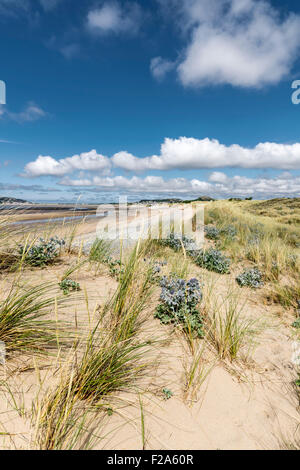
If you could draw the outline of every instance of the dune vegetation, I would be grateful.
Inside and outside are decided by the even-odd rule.
[[[1,212],[0,222],[0,449],[34,449],[51,450],[98,449],[300,449],[300,199],[280,199],[271,201],[214,201],[205,203],[205,245],[199,249],[185,237],[179,240],[172,234],[165,240],[141,240],[127,246],[120,240],[117,245],[95,238],[87,247],[83,221],[74,224],[48,223],[30,226],[14,224],[14,211]]]

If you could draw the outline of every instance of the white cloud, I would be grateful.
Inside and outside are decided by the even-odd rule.
[[[213,186],[209,183],[196,180],[189,181],[183,178],[175,178],[168,181],[159,176],[148,176],[144,178],[135,177],[127,178],[123,176],[105,177],[100,177],[96,176],[90,179],[76,179],[72,180],[68,177],[60,181],[60,184],[65,186],[88,187],[92,186],[99,187],[104,190],[125,190],[131,192],[138,192],[142,191],[147,192],[154,192],[161,193],[173,191],[180,193],[185,193],[193,188],[194,188],[200,191],[204,191],[208,190]]]
[[[87,17],[87,26],[90,31],[97,34],[123,33],[132,34],[136,34],[140,27],[142,19],[142,11],[140,6],[134,2],[125,2],[123,6],[120,2],[114,1],[116,2],[107,2],[100,8],[90,10]]]
[[[18,113],[12,112],[7,109],[4,105],[2,107],[0,104],[0,118],[6,118],[18,122],[18,123],[31,122],[38,120],[47,116],[49,114],[40,107],[33,102],[29,102],[24,109]]]
[[[209,180],[209,181],[217,183],[225,183],[227,180],[227,175],[221,172],[214,172],[210,175]]]
[[[178,169],[190,169],[213,168],[231,167],[252,168],[296,169],[300,169],[300,143],[290,144],[264,143],[260,143],[253,148],[246,148],[236,144],[228,146],[222,144],[217,140],[213,140],[206,138],[201,140],[193,138],[181,137],[177,139],[166,138],[164,142],[161,146],[161,152],[159,156],[155,155],[143,158],[138,158],[127,152],[119,152],[112,157],[112,161],[114,165],[129,171],[163,170]]]
[[[63,46],[59,49],[63,56],[67,59],[72,59],[80,55],[81,49],[80,45],[76,43],[72,43]]]
[[[227,84],[240,87],[258,87],[268,84],[275,84],[288,75],[299,53],[300,39],[300,16],[292,13],[284,17],[266,0],[168,0],[164,1],[160,0],[164,7],[168,6],[168,15],[176,16],[178,25],[183,33],[188,37],[186,49],[180,56],[180,62],[177,69],[180,80],[183,85],[196,87],[208,85]]]
[[[30,3],[29,0],[0,0],[0,15],[6,16],[10,16],[14,17],[18,15],[29,11],[30,7]]]
[[[57,160],[50,156],[39,156],[34,162],[30,162],[26,165],[22,176],[26,177],[53,176],[62,176],[78,170],[89,171],[104,171],[109,169],[111,165],[109,159],[101,154],[97,154],[96,150],[91,150],[90,152],[84,153],[63,159]]]
[[[41,5],[45,11],[50,11],[54,9],[61,1],[62,0],[39,0]]]
[[[45,175],[56,176],[66,175],[76,170],[81,171],[108,171],[112,166],[137,173],[152,170],[165,171],[175,169],[201,169],[233,167],[260,169],[269,168],[287,170],[295,170],[300,169],[300,143],[290,144],[260,143],[253,148],[248,148],[235,144],[228,146],[222,144],[217,140],[211,140],[207,138],[201,140],[193,138],[181,137],[177,139],[166,138],[161,147],[160,155],[139,158],[126,151],[119,152],[109,158],[100,154],[95,150],[68,158],[57,160],[50,156],[40,156],[34,161],[30,162],[26,165],[24,175],[28,177],[45,176]],[[214,172],[211,176],[211,182],[222,182],[224,177],[222,173]]]
[[[132,193],[149,193],[159,195],[168,194],[186,196],[199,196],[205,194],[218,197],[238,196],[243,197],[251,196],[256,197],[266,197],[299,196],[300,188],[300,176],[287,178],[287,175],[273,178],[250,178],[238,175],[230,177],[218,172],[218,182],[216,182],[214,177],[208,182],[195,179],[190,180],[183,178],[175,178],[167,180],[159,176],[148,176],[144,178],[137,177],[127,178],[123,176],[107,177],[100,177],[96,176],[92,178],[80,179],[71,179],[67,177],[60,181],[60,185],[64,186],[82,188],[92,188],[104,191],[116,191]]]
[[[154,77],[158,80],[162,80],[168,72],[170,72],[175,67],[175,63],[172,62],[164,59],[161,57],[156,57],[151,60],[150,67],[151,72]]]

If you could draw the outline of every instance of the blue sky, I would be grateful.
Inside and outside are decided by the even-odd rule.
[[[5,105],[0,105],[0,195],[13,196],[36,201],[75,201],[80,194],[84,202],[116,201],[120,193],[130,199],[172,197],[190,198],[206,194],[216,197],[249,196],[260,198],[283,196],[300,196],[300,106],[292,103],[292,82],[300,78],[300,6],[295,0],[287,2],[251,0],[167,0],[127,1],[59,0],[0,0],[0,79],[6,83],[7,95]]]

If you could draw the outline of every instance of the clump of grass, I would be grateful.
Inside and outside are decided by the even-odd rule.
[[[148,363],[146,359],[149,346],[148,341],[140,342],[134,342],[130,339],[121,341],[116,341],[115,334],[111,335],[105,338],[95,330],[90,337],[85,350],[83,358],[76,370],[72,386],[75,392],[81,400],[86,400],[94,405],[101,406],[102,400],[113,393],[136,388],[137,380],[145,373]]]
[[[290,274],[299,273],[300,267],[299,256],[297,256],[297,247],[300,247],[294,241],[300,238],[299,227],[292,225],[284,225],[268,217],[262,217],[248,211],[250,207],[254,208],[257,202],[246,202],[234,204],[222,201],[209,204],[205,215],[205,224],[215,224],[221,234],[224,233],[225,237],[218,241],[218,248],[226,249],[234,261],[239,261],[244,259],[248,259],[257,265],[264,273],[267,280],[278,280],[280,274],[288,273]],[[236,234],[235,236],[226,237],[225,231],[228,226],[232,227]]]
[[[5,344],[8,354],[12,351],[37,352],[44,352],[49,349],[57,346],[57,335],[58,323],[47,319],[47,315],[51,309],[55,310],[55,295],[49,297],[49,293],[55,287],[47,283],[36,287],[23,288],[13,285],[5,300],[0,303],[0,340]]]
[[[278,282],[274,283],[270,286],[270,290],[268,294],[269,297],[272,301],[281,305],[285,308],[289,308],[291,307],[297,309],[298,307],[298,300],[300,300],[300,284],[295,281],[291,280],[289,285],[282,285]]]
[[[239,303],[238,298],[234,293],[230,292],[221,302],[214,297],[210,298],[206,306],[205,325],[206,336],[208,341],[214,348],[217,352],[220,359],[224,360],[229,359],[231,362],[237,359],[243,347],[249,344],[251,347],[253,344],[253,337],[255,333],[255,326],[257,322],[251,319],[246,318],[242,316],[243,307]]]
[[[143,253],[137,244],[124,265],[124,271],[120,276],[119,285],[113,298],[105,306],[95,327],[89,334],[84,343],[80,360],[76,359],[59,385],[40,405],[37,420],[37,433],[40,447],[44,449],[56,449],[77,447],[86,430],[87,409],[96,409],[105,413],[111,408],[111,404],[107,405],[107,400],[113,400],[119,392],[137,389],[139,380],[149,369],[151,362],[148,357],[153,340],[143,340],[138,336],[143,321],[140,317],[149,297],[150,269],[140,271],[144,263],[140,263]],[[74,359],[77,355],[77,345],[74,354]]]
[[[93,431],[98,423],[95,424],[95,417],[91,410],[78,400],[78,398],[73,388],[72,383],[74,377],[72,372],[67,382],[62,379],[55,390],[47,393],[42,400],[37,399],[33,402],[32,411],[32,419],[35,429],[35,435],[33,439],[33,446],[41,450],[86,450],[91,449],[99,438]]]
[[[89,261],[92,263],[96,263],[97,271],[98,271],[101,265],[105,265],[109,267],[109,272],[112,277],[119,278],[120,274],[123,270],[122,261],[119,259],[114,259],[111,255],[111,243],[108,241],[100,239],[96,239],[91,248],[89,255]]]
[[[105,329],[100,324],[89,334],[81,360],[72,365],[66,377],[61,379],[59,385],[42,400],[35,413],[37,430],[36,434],[40,449],[53,450],[78,448],[82,438],[90,429],[89,413],[94,409],[105,412],[112,409],[107,404],[108,399],[112,400],[121,391],[136,390],[140,378],[144,376],[149,366],[149,361],[147,357],[151,342],[147,341],[142,342],[131,339],[117,341],[118,333],[109,326]],[[91,442],[87,440],[86,445],[91,446]],[[74,350],[74,358],[78,354]],[[121,328],[120,325],[114,328]]]
[[[184,389],[186,397],[189,395],[192,401],[194,399],[198,391],[203,384],[213,368],[213,364],[208,364],[204,357],[205,347],[205,343],[203,343],[194,350],[189,364],[185,366],[185,387]]]
[[[92,246],[90,250],[89,257],[90,262],[95,262],[100,264],[104,262],[110,256],[111,250],[111,244],[109,241],[100,239],[96,239]]]
[[[136,333],[141,324],[140,315],[147,306],[153,291],[153,269],[151,264],[146,265],[143,261],[147,248],[147,244],[141,247],[138,243],[130,254],[126,262],[123,263],[123,269],[120,274],[118,287],[112,299],[105,307],[104,311],[110,313],[111,320],[113,324],[120,324],[123,328],[116,330],[122,339],[127,339]]]

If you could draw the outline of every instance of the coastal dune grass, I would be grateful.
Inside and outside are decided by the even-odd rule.
[[[86,339],[76,344],[66,371],[61,377],[60,382],[56,388],[48,393],[44,399],[36,403],[35,412],[37,444],[39,448],[48,450],[52,449],[81,448],[86,430],[86,422],[90,413],[96,410],[103,413],[112,407],[112,403],[121,392],[125,393],[131,390],[136,391],[140,380],[151,369],[152,361],[150,351],[155,340],[151,338],[141,339],[141,329],[146,319],[142,314],[148,305],[151,283],[149,267],[145,268],[141,261],[144,254],[138,243],[124,263],[124,271],[120,277],[117,289],[111,300],[106,304],[101,312],[93,312],[99,316],[96,326],[89,333]]]
[[[48,283],[35,287],[20,287],[16,281],[7,296],[0,304],[0,339],[5,345],[9,355],[16,351],[35,354],[57,351],[57,357],[52,384],[36,396],[32,404],[31,423],[33,430],[31,447],[46,450],[91,449],[104,437],[102,426],[104,419],[118,411],[118,407],[128,392],[138,395],[141,414],[142,444],[145,449],[145,412],[141,398],[145,379],[148,382],[156,365],[153,355],[160,343],[153,335],[153,329],[147,330],[149,318],[153,318],[156,301],[157,278],[153,275],[153,259],[167,260],[162,271],[186,279],[190,271],[198,269],[183,246],[176,252],[156,241],[148,240],[136,244],[129,254],[120,246],[120,271],[117,277],[117,289],[103,307],[96,306],[89,318],[88,331],[75,338],[66,325],[49,319],[49,311],[55,318],[62,301],[57,296],[58,286]],[[279,301],[285,306],[295,306],[295,299],[299,293],[299,248],[297,244],[297,227],[291,224],[287,228],[278,220],[274,221],[244,210],[240,205],[222,201],[207,204],[206,222],[215,224],[227,234],[226,227],[233,224],[236,229],[236,237],[223,236],[209,243],[217,243],[235,262],[256,263],[264,273],[274,298],[276,289]],[[225,289],[218,289],[213,282],[218,275],[205,272],[202,300],[199,307],[204,326],[204,339],[195,338],[190,327],[184,337],[185,347],[183,386],[184,396],[191,401],[197,400],[197,393],[216,363],[229,364],[245,360],[252,349],[259,327],[258,322],[245,314],[240,288],[235,289],[228,283]],[[111,254],[111,245],[103,240],[96,240],[88,256],[80,245],[77,261],[61,275],[61,280],[67,279],[86,263],[96,267],[95,276]],[[23,233],[26,248],[33,245],[41,233]],[[76,233],[75,228],[70,231],[70,238],[64,249],[66,253],[74,253],[73,243]],[[29,268],[24,261],[25,252],[18,261],[17,268],[21,271]],[[68,342],[68,355],[61,348],[65,335],[72,340]],[[290,285],[284,286],[278,283],[282,275],[293,281]],[[52,229],[45,232],[47,241],[51,235]]]
[[[229,284],[227,287],[227,292],[220,296],[215,293],[216,289],[215,281],[211,278],[207,278],[204,293],[204,325],[206,342],[211,345],[216,352],[220,360],[236,361],[249,356],[255,343],[255,339],[259,332],[261,327],[256,319],[247,316],[244,312],[245,305],[240,300],[239,292]]]
[[[226,201],[217,201],[207,205],[205,216],[205,222],[209,224],[215,224],[221,232],[229,226],[233,226],[238,234],[232,238],[224,237],[217,241],[218,248],[225,250],[234,262],[248,261],[252,263],[260,269],[264,274],[265,280],[272,282],[277,282],[281,276],[289,276],[299,283],[300,269],[300,225],[286,224],[280,222],[275,218],[260,216],[246,209],[250,207],[248,202],[238,203],[234,203]]]
[[[41,285],[32,287],[21,287],[15,282],[12,286],[5,299],[0,302],[0,339],[5,345],[6,350],[9,355],[12,351],[35,352],[44,352],[57,346],[57,334],[58,330],[62,330],[62,326],[59,322],[49,319],[49,311],[55,312],[58,305],[62,303],[60,299],[55,299],[55,286],[50,283],[45,283]]]

